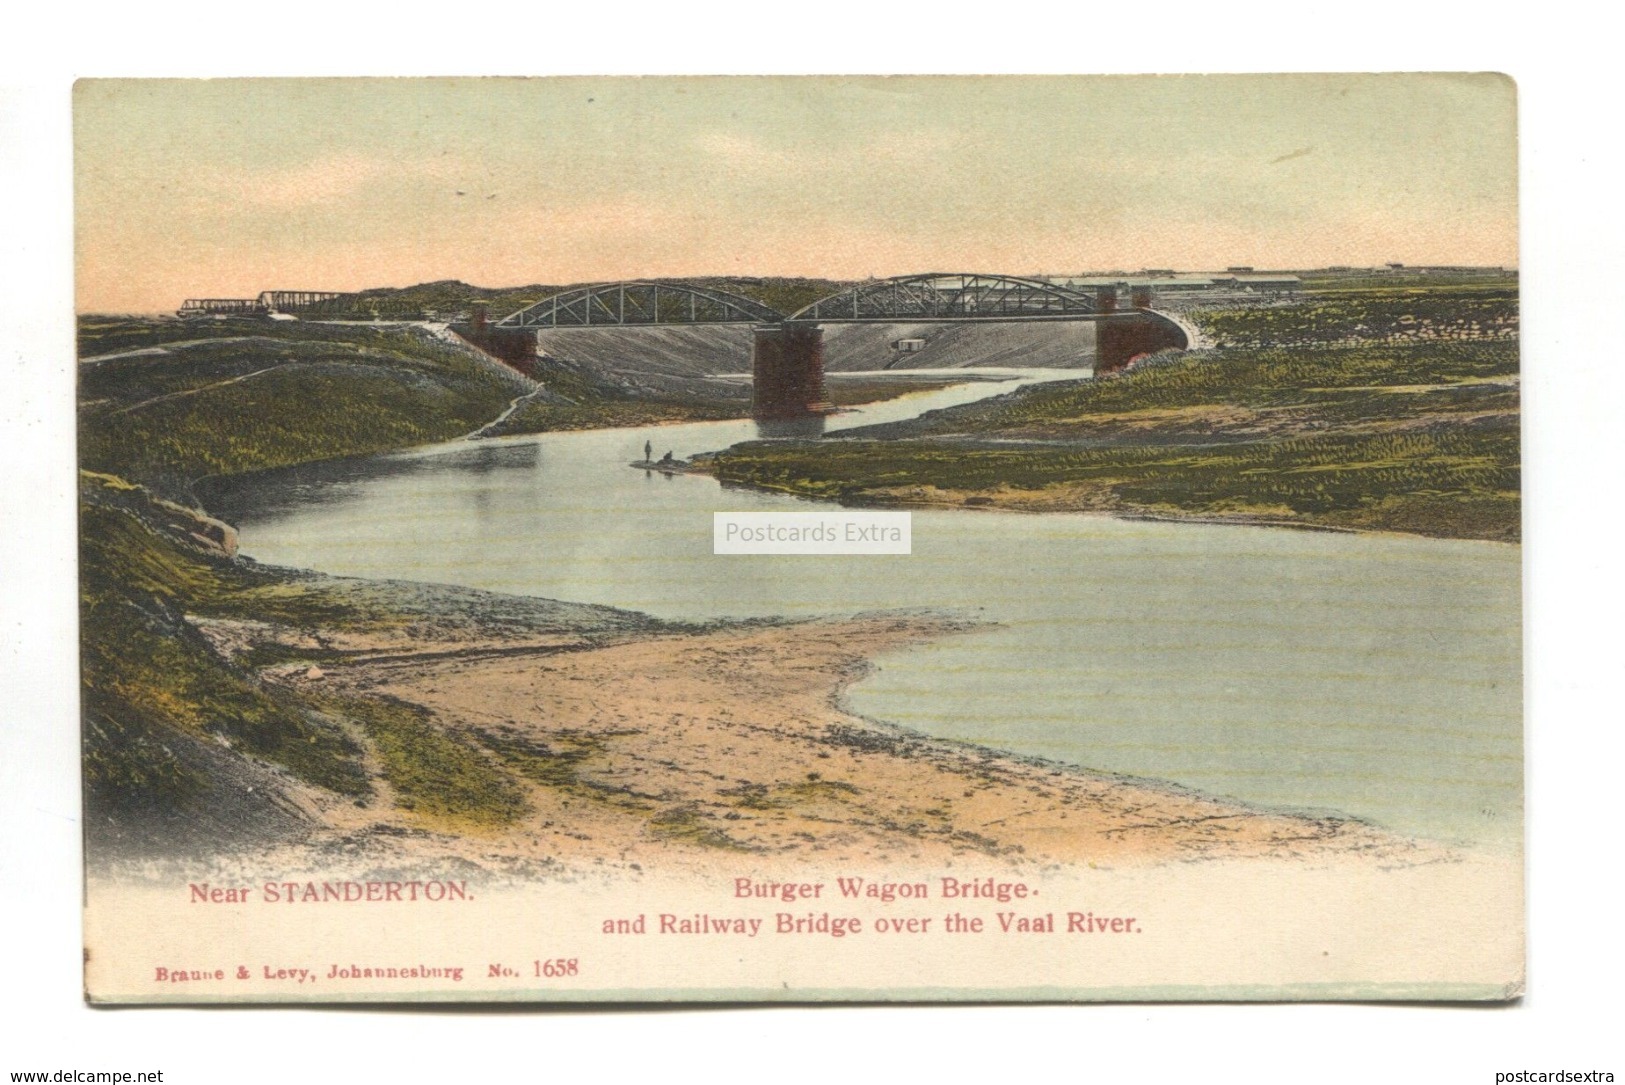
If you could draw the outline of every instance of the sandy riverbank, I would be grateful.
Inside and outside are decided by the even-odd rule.
[[[270,677],[307,695],[379,699],[426,709],[435,727],[483,748],[524,751],[547,770],[524,774],[525,815],[497,829],[460,828],[400,807],[374,763],[376,796],[364,806],[310,789],[292,797],[313,823],[306,840],[254,858],[281,868],[362,869],[400,864],[549,877],[607,868],[682,874],[728,863],[770,868],[786,864],[936,864],[958,860],[1031,869],[1076,864],[1112,866],[1206,859],[1349,860],[1396,866],[1439,859],[1441,852],[1353,821],[1266,813],[1155,782],[1119,778],[926,737],[852,715],[840,705],[840,690],[863,674],[873,656],[934,637],[972,633],[974,627],[939,617],[879,615],[793,624],[755,624],[624,638],[597,646],[516,648],[512,643],[446,643],[320,668],[284,668]]]

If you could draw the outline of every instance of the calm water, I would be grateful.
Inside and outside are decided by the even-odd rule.
[[[722,488],[706,477],[649,475],[624,465],[642,457],[644,439],[681,457],[756,436],[751,422],[726,422],[459,443],[339,465],[259,476],[210,502],[241,527],[243,551],[263,561],[358,576],[415,579],[629,608],[669,618],[850,613],[894,607],[950,608],[997,622],[985,630],[881,658],[878,672],[849,693],[854,711],[928,732],[1121,773],[1162,778],[1258,804],[1348,812],[1394,828],[1441,838],[1510,846],[1521,832],[1520,549],[1497,544],[981,511],[915,511],[912,556],[712,556],[712,511],[807,507],[797,499]],[[980,382],[914,395],[830,420],[830,430],[892,419],[1010,389]]]

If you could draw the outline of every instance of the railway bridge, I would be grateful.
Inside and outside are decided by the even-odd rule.
[[[1096,323],[1096,374],[1119,372],[1137,357],[1165,349],[1186,349],[1192,342],[1182,323],[1153,309],[1150,289],[1134,289],[1125,307],[1113,286],[1088,292],[1033,279],[993,274],[935,272],[868,281],[843,289],[787,315],[753,299],[715,288],[678,282],[630,281],[591,284],[561,291],[492,322],[479,306],[470,321],[453,327],[465,338],[527,373],[535,366],[538,330],[687,325],[746,325],[752,327],[753,414],[759,419],[795,419],[825,412],[823,327],[832,324],[942,324],[1083,321]],[[272,290],[251,299],[187,299],[178,314],[183,317],[278,316],[314,317],[341,313],[352,295],[324,291]]]
[[[549,297],[491,323],[481,311],[459,332],[493,353],[517,363],[535,356],[537,330],[557,328],[621,328],[635,326],[729,324],[753,326],[753,414],[760,419],[786,419],[818,414],[828,409],[823,390],[823,325],[859,323],[963,323],[1085,321],[1097,324],[1097,375],[1119,371],[1137,357],[1165,349],[1185,349],[1191,342],[1181,323],[1151,308],[1151,292],[1136,289],[1125,308],[1112,287],[1088,293],[1033,279],[974,273],[927,273],[865,282],[825,297],[786,315],[754,300],[712,288],[665,282],[615,282],[578,287]]]
[[[341,300],[349,296],[340,292],[299,290],[268,290],[262,292],[255,298],[193,298],[185,300],[176,314],[182,318],[229,317],[236,316],[269,316],[275,314],[306,316],[320,313],[321,307]]]

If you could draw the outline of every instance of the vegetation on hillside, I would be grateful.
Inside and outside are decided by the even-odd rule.
[[[722,481],[856,504],[985,504],[1049,511],[1093,511],[1239,518],[1510,541],[1518,537],[1517,427],[1503,426],[1482,430],[1306,437],[1274,442],[1250,442],[1198,450],[1186,446],[1082,448],[1041,445],[897,441],[775,442],[739,446],[714,458],[714,472]]]
[[[1485,288],[1446,291],[1390,288],[1344,291],[1306,297],[1294,305],[1223,310],[1193,310],[1189,315],[1218,347],[1261,347],[1324,346],[1382,342],[1471,341],[1516,339],[1519,325],[1516,290]]]
[[[197,803],[215,785],[198,757],[184,756],[189,745],[209,742],[261,758],[312,784],[359,798],[371,793],[359,764],[359,747],[342,729],[223,658],[186,617],[197,612],[300,624],[379,621],[385,616],[355,612],[331,594],[232,561],[208,559],[203,552],[151,527],[147,494],[121,480],[91,475],[84,480],[80,528],[81,632],[85,780],[89,806],[104,820],[132,814],[132,804],[164,817]]]
[[[1313,292],[1322,292],[1406,289],[1422,289],[1434,294],[1448,293],[1454,290],[1504,289],[1516,291],[1520,277],[1516,270],[1481,268],[1437,269],[1401,268],[1380,270],[1370,269],[1342,271],[1308,271],[1301,274],[1304,289]]]
[[[188,826],[203,848],[268,835],[265,824],[281,814],[277,796],[290,780],[344,802],[370,806],[385,792],[394,806],[428,829],[481,830],[509,824],[527,811],[518,780],[530,775],[495,752],[446,732],[423,710],[381,697],[342,697],[324,693],[320,684],[267,680],[266,668],[287,673],[367,654],[369,643],[532,642],[537,635],[592,639],[662,624],[620,611],[462,590],[337,579],[236,560],[188,535],[188,511],[123,480],[87,472],[81,475],[81,630],[84,769],[91,842],[96,849],[174,851]]]
[[[485,437],[610,427],[627,427],[745,417],[749,412],[749,387],[729,388],[724,395],[696,382],[697,388],[689,393],[628,387],[596,374],[579,363],[545,356],[537,360],[534,375],[542,389],[515,405],[515,409],[499,422],[482,430]]]
[[[1344,424],[1372,426],[1437,414],[1516,410],[1518,358],[1516,343],[1458,343],[1445,348],[1403,343],[1318,350],[1230,350],[1164,356],[1114,379],[1034,384],[1015,393],[927,414],[915,420],[851,431],[852,436],[918,436],[973,433],[994,437],[1088,437],[1128,431],[1172,440],[1242,438],[1252,429],[1298,433]]]
[[[1388,292],[1282,307],[1202,314],[1210,329],[1286,343],[1161,356],[1114,379],[1030,386],[1010,395],[937,412],[909,421],[848,431],[839,439],[816,442],[761,441],[737,445],[707,460],[722,481],[861,504],[958,504],[1239,519],[1510,541],[1520,538],[1518,347],[1503,329],[1516,327],[1516,300],[1499,293],[1404,296]],[[1394,333],[1417,327],[1497,329],[1464,339]],[[1305,337],[1331,335],[1340,345],[1304,345]]]
[[[80,365],[82,647],[85,770],[92,839],[132,841],[146,824],[167,835],[184,823],[220,840],[291,815],[272,800],[287,781],[346,804],[391,801],[425,827],[485,831],[525,815],[527,786],[576,787],[573,767],[589,750],[520,747],[509,736],[449,733],[422,709],[379,697],[337,697],[265,673],[347,658],[340,634],[384,638],[461,624],[499,638],[560,629],[585,638],[626,628],[634,616],[550,603],[346,582],[230,559],[224,529],[186,507],[195,480],[445,440],[481,429],[523,395],[502,432],[739,416],[745,401],[644,394],[566,362],[542,361],[540,389],[488,359],[417,329],[248,320],[190,322],[86,317],[79,328],[83,358],[144,352]],[[1467,288],[1316,293],[1297,305],[1193,313],[1222,348],[1154,359],[1115,379],[1030,386],[1015,394],[820,441],[751,441],[713,456],[709,467],[723,481],[854,503],[925,503],[1235,519],[1499,540],[1519,538],[1517,298],[1508,289]],[[787,312],[842,285],[816,280],[708,280]],[[839,402],[858,403],[915,388],[885,380],[830,383]],[[425,284],[421,299],[454,295],[464,284]],[[247,630],[234,648],[217,639],[223,627]]]
[[[88,317],[80,322],[81,352],[96,360],[80,365],[81,559],[83,742],[90,835],[98,847],[139,849],[156,833],[176,844],[190,832],[198,845],[263,835],[299,820],[275,798],[288,780],[344,801],[376,802],[381,780],[395,804],[431,827],[487,828],[514,819],[525,810],[515,778],[497,756],[439,731],[417,711],[371,699],[321,699],[290,683],[265,680],[263,667],[345,658],[330,642],[338,631],[382,635],[458,624],[499,639],[558,627],[586,635],[617,622],[589,608],[485,597],[463,603],[444,588],[421,600],[399,585],[367,587],[230,559],[227,529],[187,507],[198,479],[376,452],[462,436],[491,421],[533,384],[485,357],[417,329],[252,320],[191,322]],[[601,424],[622,404],[588,379],[560,373],[584,422]],[[222,624],[249,630],[238,650],[225,650],[208,632]]]
[[[78,318],[77,351],[80,360],[93,359],[115,354],[190,343],[223,343],[230,340],[260,341],[263,348],[283,342],[328,343],[402,349],[415,349],[421,336],[399,326],[286,321],[247,317],[203,320],[168,317],[109,316],[89,314]]]
[[[497,828],[513,823],[530,810],[519,781],[494,758],[456,734],[436,725],[429,711],[391,697],[324,697],[316,703],[360,725],[378,758],[398,808],[416,814],[423,823],[439,828],[482,830]]]
[[[501,364],[417,328],[255,320],[198,321],[85,318],[81,323],[81,349],[90,357],[118,356],[80,366],[80,462],[85,468],[138,481],[183,497],[194,480],[427,444],[483,431],[484,436],[741,417],[748,412],[748,388],[729,398],[701,389],[688,394],[633,388],[564,360],[539,358],[535,376],[544,388],[521,403],[499,426],[485,428],[535,385]]]
[[[189,483],[203,476],[238,473],[339,457],[372,453],[464,435],[495,417],[526,385],[516,374],[415,329],[342,328],[257,322],[252,327],[280,334],[238,338],[230,327],[208,323],[191,332],[200,339],[172,342],[164,354],[125,357],[81,365],[80,466],[146,483],[168,493],[184,494]],[[131,341],[143,330],[139,325],[116,331],[103,328],[98,338]],[[171,322],[152,322],[149,327],[170,332]],[[308,338],[281,330],[302,327]]]

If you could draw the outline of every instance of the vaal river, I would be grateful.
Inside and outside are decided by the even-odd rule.
[[[914,512],[911,556],[713,556],[713,511],[809,508],[798,498],[722,488],[708,477],[654,475],[628,467],[645,445],[683,457],[757,436],[749,421],[566,433],[455,443],[359,461],[253,476],[211,496],[211,505],[240,527],[242,551],[261,561],[353,576],[420,580],[628,608],[667,618],[840,615],[891,608],[942,608],[988,620],[986,629],[882,657],[876,672],[848,692],[853,711],[925,732],[1113,772],[1159,778],[1269,807],[1346,812],[1404,832],[1495,847],[1516,847],[1521,831],[1520,547],[1501,544],[1295,530],[950,509]],[[969,383],[903,397],[830,419],[830,431],[898,418],[1073,373],[1033,373],[1000,383]]]

